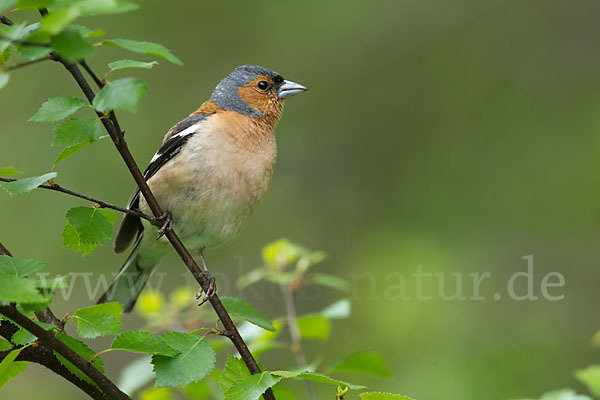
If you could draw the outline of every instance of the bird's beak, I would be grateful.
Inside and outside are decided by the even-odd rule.
[[[308,90],[308,88],[297,83],[290,81],[286,80],[280,87],[278,91],[278,98],[283,99],[303,92]]]

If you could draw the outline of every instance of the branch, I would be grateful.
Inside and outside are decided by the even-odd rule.
[[[87,200],[100,205],[100,208],[107,208],[111,209],[136,216],[147,220],[154,224],[159,224],[153,216],[150,216],[139,211],[123,208],[103,201],[86,195],[84,195],[62,187],[56,184],[47,185],[45,184],[38,187],[41,188],[56,191],[70,195],[76,197]],[[16,179],[8,178],[0,177],[0,181],[6,182],[10,182],[19,181]]]
[[[147,203],[150,209],[156,218],[160,218],[165,214],[154,196],[128,148],[123,132],[119,126],[116,116],[111,111],[109,119],[104,118],[104,114],[96,111],[105,129],[111,138]],[[209,300],[227,332],[227,335],[234,345],[252,374],[260,374],[261,370],[238,331],[230,316],[218,297],[215,293]],[[202,271],[171,227],[167,227],[165,234],[169,241],[194,277],[205,292],[209,289],[210,281],[206,274]],[[77,66],[59,57],[57,58],[73,77],[88,100],[92,104],[95,94]],[[275,400],[272,390],[268,389],[264,394],[265,400]],[[48,13],[46,10],[41,10],[42,14]]]
[[[69,347],[57,339],[54,332],[48,331],[41,327],[21,313],[13,305],[0,305],[0,313],[9,318],[20,326],[36,336],[42,344],[61,355],[78,368],[100,387],[103,392],[111,399],[130,399],[127,395],[120,391],[117,386],[88,361],[83,358]]]
[[[27,361],[36,363],[44,366],[67,380],[79,388],[93,399],[104,400],[111,399],[107,395],[99,390],[93,385],[80,379],[69,371],[58,359],[54,354],[52,350],[43,345],[40,344],[36,346],[29,346],[22,350],[16,360],[17,361]],[[3,359],[12,350],[9,350],[0,352],[0,359]]]
[[[32,64],[38,63],[44,61],[53,59],[54,58],[50,55],[43,57],[18,64],[4,68],[3,71],[9,71],[17,69],[28,66]]]
[[[0,305],[0,313],[6,316],[23,328],[38,337],[40,343],[36,346],[28,347],[22,351],[17,360],[31,361],[45,366],[77,386],[91,397],[99,400],[122,399],[131,399],[117,388],[112,382],[88,361],[84,359],[64,344],[56,339],[54,332],[45,330],[21,313],[12,305]],[[95,382],[103,391],[98,390],[95,386],[80,379],[69,371],[56,357],[53,351],[59,353],[72,363]],[[64,327],[64,322],[58,319],[49,308],[34,313],[40,321],[54,324],[62,331]],[[0,335],[10,341],[13,335],[18,329],[17,325],[6,320],[0,322]],[[8,250],[0,242],[0,255],[12,256]],[[0,361],[5,357],[7,352],[0,352]]]

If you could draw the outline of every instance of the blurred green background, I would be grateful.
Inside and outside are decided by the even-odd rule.
[[[322,353],[327,361],[361,349],[382,352],[393,374],[389,379],[339,375],[378,390],[406,394],[419,400],[450,399],[501,399],[537,396],[546,390],[568,386],[582,390],[571,373],[600,359],[589,340],[600,326],[598,303],[599,204],[600,53],[598,49],[600,3],[593,1],[534,0],[530,1],[392,1],[214,2],[145,0],[138,12],[79,21],[86,26],[106,30],[108,38],[120,37],[161,42],[186,64],[182,68],[163,61],[152,71],[114,73],[114,77],[136,75],[149,82],[151,90],[136,114],[119,113],[131,149],[142,168],[150,159],[168,129],[207,99],[216,83],[239,64],[253,63],[274,69],[287,78],[311,87],[308,93],[289,100],[278,130],[279,159],[269,194],[246,229],[232,245],[206,254],[224,294],[241,295],[271,317],[282,314],[282,302],[268,293],[239,293],[233,283],[241,273],[260,265],[260,247],[282,236],[311,248],[325,250],[330,257],[318,270],[340,275],[356,283],[352,298],[353,317],[335,323],[330,342],[307,345],[309,361]],[[17,256],[47,260],[50,273],[84,272],[113,273],[125,259],[106,244],[85,258],[62,247],[60,235],[68,208],[83,203],[59,194],[39,191],[14,199],[0,193],[0,240]],[[48,172],[59,150],[51,147],[51,126],[25,122],[49,96],[80,95],[74,82],[58,64],[44,63],[13,73],[9,86],[0,92],[1,143],[0,166],[13,165],[32,176]],[[124,205],[134,184],[109,140],[80,151],[58,167],[60,185]],[[79,390],[34,364],[4,389],[0,398],[30,398],[43,391],[46,399],[81,399]],[[443,301],[432,278],[424,290],[433,300],[417,301],[412,275],[420,266],[429,273],[445,273],[447,294],[455,293],[453,273],[462,273],[464,294],[472,296],[470,273],[492,273],[480,288],[484,301]],[[538,301],[515,301],[505,294],[510,275],[527,269],[523,256],[534,254],[534,288]],[[98,50],[88,63],[103,74],[109,61],[125,58],[148,59],[113,47]],[[328,291],[300,295],[300,313],[318,310],[344,295]],[[565,299],[551,302],[541,297],[540,285],[545,273],[562,272],[566,285],[549,291]],[[170,272],[163,288],[168,291],[180,283],[186,267],[173,256],[164,261],[160,270]],[[59,315],[87,302],[85,286],[78,285],[69,304],[59,299],[54,307]],[[293,358],[275,352],[264,360],[269,368],[284,369]],[[120,354],[105,355],[110,377],[116,377],[123,363]],[[398,272],[405,275],[407,300],[397,299]],[[318,386],[319,398],[332,398],[331,389]],[[125,324],[135,326],[141,321],[133,314]]]

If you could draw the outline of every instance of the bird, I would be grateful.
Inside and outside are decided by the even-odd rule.
[[[275,129],[283,111],[285,100],[308,89],[304,86],[286,79],[276,72],[256,65],[241,65],[218,83],[209,99],[187,117],[176,124],[167,132],[160,147],[144,172],[144,177],[166,216],[165,225],[160,229],[147,220],[129,213],[125,214],[116,235],[114,249],[117,254],[123,252],[133,244],[132,250],[121,269],[97,303],[114,302],[121,303],[125,312],[131,311],[146,283],[160,262],[173,249],[163,234],[167,224],[173,229],[187,248],[198,252],[206,271],[204,251],[228,244],[239,234],[265,195],[270,184],[277,153]],[[130,198],[127,209],[151,214],[148,204],[138,188]]]

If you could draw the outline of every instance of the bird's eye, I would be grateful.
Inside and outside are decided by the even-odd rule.
[[[262,90],[267,90],[270,86],[268,82],[264,81],[260,81],[259,83],[258,81],[257,87]]]

